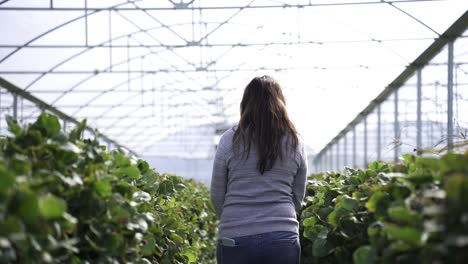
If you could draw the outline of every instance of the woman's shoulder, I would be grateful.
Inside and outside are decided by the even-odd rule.
[[[225,131],[221,136],[221,143],[230,145],[232,141],[232,139],[237,128],[237,126],[233,126]]]

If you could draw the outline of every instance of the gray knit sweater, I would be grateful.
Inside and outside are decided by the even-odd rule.
[[[261,175],[257,168],[258,159],[254,144],[251,148],[248,159],[235,156],[231,146],[235,127],[225,132],[221,137],[214,160],[211,184],[211,198],[220,221],[219,230],[219,237],[237,237],[276,231],[289,231],[298,233],[298,224],[296,213],[300,208],[305,194],[307,167],[307,160],[304,145],[300,141],[296,150],[288,152],[285,148],[285,139],[283,142],[283,156],[283,160],[277,159],[272,169]]]

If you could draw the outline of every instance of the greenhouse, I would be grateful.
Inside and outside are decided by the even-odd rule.
[[[216,249],[220,220],[210,198],[216,155],[220,152],[222,137],[241,120],[243,92],[254,77],[272,76],[281,86],[289,116],[298,133],[307,161],[307,181],[304,198],[297,213],[301,263],[468,263],[468,0],[216,0],[0,0],[0,263],[217,263]]]

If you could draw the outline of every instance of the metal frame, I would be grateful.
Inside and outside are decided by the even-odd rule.
[[[30,101],[37,105],[37,107],[43,110],[47,110],[56,115],[63,120],[78,125],[80,122],[74,118],[68,115],[54,107],[44,102],[38,98],[11,83],[0,77],[0,86],[9,91],[12,95],[14,99],[14,104],[13,108],[17,109],[17,96],[21,96],[21,97]],[[121,144],[114,141],[103,134],[99,134],[98,137],[119,147],[128,150],[132,155],[136,155],[136,153]],[[88,126],[86,128],[89,132],[94,133],[95,130]],[[17,110],[13,110],[16,116],[17,114]]]
[[[107,108],[95,120],[110,118],[109,112],[121,106],[130,106],[125,102],[130,102],[138,96],[156,92],[153,86],[151,91],[142,86],[139,92],[130,95],[118,103],[107,107],[102,104],[93,105],[99,98],[108,93],[114,92],[122,86],[140,80],[143,86],[143,80],[150,75],[154,76],[159,73],[173,74],[179,78],[205,88],[203,84],[196,84],[196,80],[189,74],[201,72],[212,75],[215,80],[213,84],[208,87],[214,90],[225,77],[234,72],[255,72],[259,70],[280,71],[290,70],[299,68],[287,67],[277,68],[267,67],[259,69],[244,67],[242,63],[236,67],[230,68],[215,67],[219,60],[232,50],[244,47],[257,47],[264,49],[269,46],[280,46],[321,45],[333,43],[374,43],[385,46],[385,42],[431,39],[425,38],[376,39],[372,38],[361,40],[307,41],[300,40],[289,42],[282,41],[265,43],[240,41],[236,43],[224,43],[212,44],[207,41],[210,36],[225,25],[232,23],[232,19],[245,10],[252,9],[298,9],[325,6],[372,5],[390,5],[438,35],[434,30],[404,10],[394,5],[398,3],[441,1],[439,0],[404,0],[363,2],[359,1],[352,2],[309,4],[286,4],[256,5],[255,0],[243,5],[217,6],[195,6],[195,0],[180,4],[169,0],[172,4],[167,7],[140,7],[137,1],[126,1],[104,8],[98,8],[91,6],[91,1],[83,0],[84,6],[65,8],[57,7],[53,1],[46,7],[8,7],[4,5],[10,1],[0,1],[0,14],[4,11],[37,11],[56,12],[79,11],[80,15],[62,23],[36,36],[20,45],[0,45],[0,48],[13,48],[14,50],[0,59],[0,64],[21,50],[26,49],[55,49],[82,48],[83,50],[68,56],[46,71],[1,71],[0,75],[15,74],[35,74],[40,75],[23,88],[25,93],[44,77],[49,75],[72,74],[84,74],[88,75],[63,91],[61,95],[49,104],[43,102],[37,105],[46,105],[52,109],[56,109],[61,98],[68,94],[75,92],[82,85],[96,77],[105,74],[128,74],[125,82],[100,90],[97,95],[80,105],[72,116],[78,115],[82,109],[93,106]],[[201,33],[199,38],[188,39],[171,27],[179,25],[195,25],[194,18],[191,22],[171,25],[163,23],[149,11],[170,11],[183,10],[201,11],[206,10],[233,10],[228,18],[218,22],[214,28]],[[48,45],[34,44],[34,42],[55,31],[82,19],[85,31],[85,37],[82,44],[70,45]],[[61,66],[94,49],[109,49],[109,67],[95,71],[84,71],[74,70],[68,71],[56,70]],[[89,17],[104,11],[108,12],[108,19],[109,23],[107,40],[97,45],[90,45],[88,37]],[[193,62],[178,53],[178,49],[189,48],[197,48],[212,47],[230,47],[227,51],[214,59],[204,60],[201,57],[199,62]],[[170,67],[162,68],[153,64],[155,70],[147,70],[142,66],[144,59],[153,56],[157,56],[161,52],[169,52],[173,56],[186,62],[191,68],[182,69],[166,61]],[[190,101],[196,105],[196,110],[206,115],[208,122],[214,122],[216,118],[223,117],[225,110],[221,109],[214,113],[206,106],[207,101],[196,96]],[[125,12],[137,10],[156,23],[157,27],[144,28],[125,16]],[[114,16],[118,16],[137,30],[117,36],[113,36],[112,23]],[[184,43],[174,45],[162,43],[157,37],[155,31],[159,29],[166,29]],[[195,92],[199,89],[177,89],[173,83],[167,82],[158,87],[158,91],[172,91],[174,97],[183,92]],[[113,59],[113,54],[116,49],[127,49],[127,59],[117,62]],[[145,44],[138,41],[135,37],[141,34],[151,39],[157,44]],[[138,49],[143,48],[149,51],[144,55],[130,56],[130,51],[134,48]],[[122,116],[134,116],[141,106],[135,104],[135,108],[129,111]],[[138,60],[142,61],[140,69],[130,69],[130,63]],[[164,102],[158,102],[161,108],[170,106],[183,107],[182,104],[172,104]],[[21,93],[15,93],[14,112],[17,116],[17,97]],[[318,65],[300,69],[312,69],[325,70],[325,68]],[[114,70],[117,66],[127,64],[127,70]],[[146,117],[135,117],[133,125],[144,120]],[[126,45],[114,43],[124,38],[128,39]],[[104,128],[104,130],[119,124],[119,119]],[[126,135],[126,129],[132,125],[118,127],[124,129],[123,135]],[[337,145],[336,157],[340,156],[340,147]],[[217,91],[217,100],[223,96],[220,91]],[[331,143],[337,144],[341,142],[339,137]],[[333,152],[329,152],[330,162],[333,161]],[[163,117],[175,116],[162,112]],[[219,77],[217,73],[225,73],[224,77]],[[365,118],[366,113],[362,112],[360,118]],[[365,141],[367,141],[367,126],[365,132]],[[140,131],[145,131],[146,127],[142,127]],[[66,117],[63,122],[70,122]],[[338,158],[337,167],[341,165]],[[139,76],[131,77],[132,73]],[[346,142],[344,148],[346,156]],[[34,93],[40,93],[34,89]],[[356,142],[354,138],[354,150]],[[367,157],[367,147],[365,151]]]
[[[394,161],[398,163],[399,153],[399,139],[398,100],[398,89],[412,76],[417,73],[417,85],[416,83],[418,105],[417,108],[417,124],[418,130],[416,146],[420,147],[421,141],[421,92],[420,90],[422,85],[421,70],[432,59],[446,46],[448,46],[448,57],[447,70],[448,74],[447,81],[448,103],[447,116],[447,132],[448,150],[453,149],[453,67],[454,69],[453,46],[454,40],[459,37],[468,27],[468,11],[467,11],[456,21],[438,38],[399,75],[361,112],[342,130],[316,155],[317,163],[320,163],[321,154],[328,151],[340,138],[345,137],[347,133],[353,132],[354,145],[355,143],[355,129],[358,124],[365,121],[368,115],[377,109],[378,113],[378,141],[380,146],[380,137],[381,117],[380,105],[385,101],[393,94],[395,95],[394,99],[394,134],[397,145],[394,148]],[[353,144],[353,154],[355,160],[356,149]],[[377,154],[380,156],[380,147]],[[354,167],[357,164],[353,160]]]
[[[240,6],[236,5],[226,6],[215,6],[197,7],[193,6],[151,7],[139,8],[143,11],[165,11],[182,10],[212,10],[235,9],[265,9],[278,8],[282,9],[291,8],[300,8],[324,6],[336,6],[359,5],[391,4],[396,3],[418,2],[422,2],[443,1],[441,0],[398,0],[388,1],[382,0],[384,1],[362,2],[358,1],[354,2],[329,3],[305,4],[286,4],[288,3],[271,5],[247,5]],[[46,8],[38,7],[0,7],[0,10],[29,11],[86,11],[84,10],[93,11],[101,11],[110,9],[120,11],[133,11],[133,8],[123,7],[95,8],[91,7],[84,8],[80,7],[65,8],[55,7],[52,6]]]

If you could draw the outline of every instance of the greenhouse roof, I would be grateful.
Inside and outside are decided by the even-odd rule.
[[[17,87],[77,120],[87,118],[90,126],[98,129],[102,134],[142,156],[158,155],[205,156],[211,152],[170,147],[203,142],[211,147],[210,142],[196,137],[211,136],[235,123],[238,118],[239,105],[245,85],[255,76],[266,74],[273,76],[283,85],[290,113],[306,143],[317,151],[322,147],[455,21],[468,10],[468,0],[435,0],[298,0],[292,1],[240,0],[236,1],[166,0],[0,0],[0,77]],[[30,123],[37,115],[37,110],[26,102],[21,101],[20,120]],[[211,133],[206,131],[203,127],[212,128]]]

